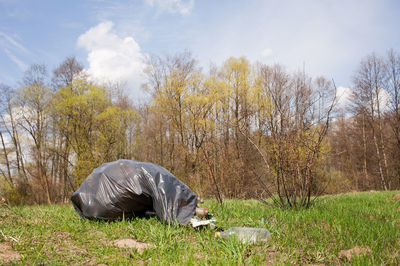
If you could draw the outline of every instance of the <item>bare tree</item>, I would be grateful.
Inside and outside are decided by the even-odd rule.
[[[371,128],[373,141],[377,158],[377,162],[382,188],[386,190],[389,189],[390,184],[388,184],[388,163],[384,138],[382,103],[383,96],[386,86],[386,65],[382,58],[377,57],[374,53],[362,61],[358,70],[354,78],[354,98],[356,109],[358,114],[363,116]]]
[[[313,85],[310,79],[303,72],[295,75],[289,75],[279,66],[269,67],[264,65],[261,72],[262,85],[268,96],[269,109],[266,113],[266,124],[263,130],[264,141],[261,147],[249,138],[250,141],[262,157],[266,170],[266,175],[264,179],[258,177],[262,186],[273,200],[281,206],[290,208],[309,207],[311,203],[311,197],[322,192],[316,179],[316,167],[322,155],[323,142],[328,130],[333,108],[336,102],[334,86],[329,82],[319,78],[317,85]],[[266,186],[269,182],[273,186]],[[276,193],[277,199],[273,194]]]
[[[54,89],[59,89],[60,87],[67,86],[71,85],[73,80],[79,76],[83,69],[83,68],[82,64],[74,57],[67,57],[57,68],[53,70],[53,74],[52,81]]]
[[[14,101],[15,95],[15,91],[8,86],[1,86],[1,95],[3,95],[1,103],[1,107],[0,114],[2,128],[9,137],[13,146],[13,150],[15,153],[15,163],[10,162],[10,169],[14,164],[17,170],[17,177],[24,179],[25,182],[28,182],[27,174],[25,168],[24,156],[22,152],[20,140],[20,136],[18,131],[17,122],[15,118],[16,108]]]
[[[9,153],[8,148],[6,145],[3,134],[5,133],[9,133],[3,113],[7,112],[8,99],[8,95],[10,95],[10,88],[4,84],[0,84],[0,93],[6,97],[0,99],[0,114],[1,118],[0,125],[0,136],[2,148],[3,155],[5,162],[7,171],[5,174],[1,168],[0,169],[0,170],[5,179],[9,184],[12,188],[14,184],[13,179],[11,173],[11,164],[9,158]]]
[[[400,55],[393,50],[389,50],[387,57],[388,85],[388,90],[391,96],[391,114],[389,114],[389,118],[390,124],[396,144],[395,147],[394,157],[396,162],[400,161]],[[400,165],[397,163],[393,166],[396,170],[398,179],[398,184],[400,187]]]
[[[52,117],[53,142],[52,167],[52,175],[53,179],[58,178],[61,180],[63,193],[62,197],[62,201],[68,200],[71,188],[69,184],[72,184],[70,170],[70,164],[69,164],[71,153],[71,148],[67,139],[68,137],[60,128],[56,126],[58,117]],[[57,68],[53,70],[52,83],[54,92],[63,87],[69,87],[71,91],[74,89],[72,85],[74,79],[82,75],[83,65],[74,57],[67,57]],[[58,138],[54,137],[58,135]]]
[[[51,95],[50,90],[46,85],[46,69],[44,65],[32,65],[27,71],[23,79],[23,85],[18,92],[17,100],[19,108],[19,117],[18,124],[31,138],[34,144],[32,158],[35,163],[35,168],[30,171],[30,175],[38,179],[45,193],[47,203],[51,203],[51,180],[49,179],[47,162],[48,158],[47,140],[49,124],[49,110],[51,103]]]

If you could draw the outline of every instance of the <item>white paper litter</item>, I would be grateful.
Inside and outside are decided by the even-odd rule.
[[[215,217],[208,220],[204,219],[200,219],[200,218],[196,216],[192,218],[191,217],[190,224],[191,224],[193,228],[195,228],[199,226],[203,226],[210,225],[212,227],[216,226],[212,223],[216,221]]]

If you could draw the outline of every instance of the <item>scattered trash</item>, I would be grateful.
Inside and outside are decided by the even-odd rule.
[[[241,227],[232,227],[225,231],[221,232],[216,232],[215,235],[216,237],[221,238],[227,239],[232,237],[236,237],[244,243],[254,244],[260,242],[268,242],[270,238],[271,234],[270,233],[267,229],[263,228]]]
[[[208,226],[212,229],[216,229],[217,227],[214,223],[216,220],[210,212],[209,214],[208,208],[196,208],[196,216],[195,216],[190,219],[190,223],[193,228],[199,227],[202,226]]]
[[[83,182],[78,190],[71,195],[71,200],[75,209],[81,217],[109,220],[114,220],[124,218],[140,217],[147,216],[153,212],[164,222],[170,224],[178,223],[186,226],[194,215],[197,204],[197,196],[182,182],[161,166],[151,163],[141,162],[130,160],[119,160],[110,163],[106,163],[95,169]]]
[[[196,208],[196,214],[199,218],[203,218],[207,216],[208,214],[208,208]]]
[[[191,217],[190,223],[194,229],[195,228],[201,226],[207,226],[209,225],[211,229],[217,228],[216,227],[214,223],[217,220],[214,218],[206,219],[202,219],[196,216],[195,215],[192,219]]]

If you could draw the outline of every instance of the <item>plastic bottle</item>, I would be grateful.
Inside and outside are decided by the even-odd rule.
[[[218,237],[226,239],[230,238],[234,236],[235,236],[244,243],[254,244],[258,242],[268,242],[270,238],[270,233],[268,229],[262,228],[240,227],[232,227],[225,231],[215,233],[215,236]]]
[[[197,207],[195,211],[197,216],[200,218],[205,218],[207,216],[208,212],[208,208],[199,208]]]

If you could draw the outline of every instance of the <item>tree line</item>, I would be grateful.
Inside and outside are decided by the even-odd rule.
[[[278,205],[287,207],[310,206],[313,197],[321,194],[357,190],[386,190],[400,188],[400,90],[400,56],[390,50],[385,56],[367,55],[353,74],[352,94],[347,108],[340,108],[340,102],[334,82],[323,77],[312,78],[303,71],[289,72],[283,66],[252,63],[243,57],[231,57],[219,66],[212,66],[204,72],[194,57],[188,52],[166,57],[151,56],[145,70],[147,79],[143,86],[150,99],[144,103],[134,104],[120,83],[98,84],[86,76],[82,65],[74,57],[66,58],[59,66],[49,73],[44,65],[32,65],[26,72],[16,89],[1,83],[0,122],[0,196],[10,203],[36,204],[68,201],[71,194],[92,171],[103,163],[122,158],[153,162],[161,165],[190,186],[199,196],[216,198],[220,203],[225,198],[256,198],[263,200],[270,198]]]

